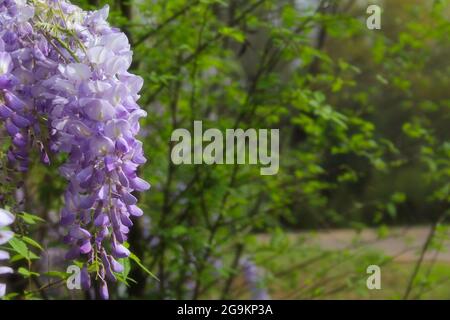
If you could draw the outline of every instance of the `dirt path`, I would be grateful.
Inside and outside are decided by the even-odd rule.
[[[361,245],[367,248],[378,250],[389,256],[396,256],[396,261],[415,261],[430,231],[430,227],[425,226],[421,227],[411,227],[391,228],[387,236],[382,238],[379,237],[376,229],[366,229],[358,233],[356,231],[348,229],[314,232],[302,232],[290,235],[290,237],[299,237],[304,238],[307,244],[317,245],[326,250],[336,250],[348,248],[356,241],[361,242]],[[429,250],[425,256],[425,260],[431,260],[436,256],[438,261],[446,262],[450,262],[450,237],[448,233],[445,238],[439,235],[435,237],[436,243],[442,243],[443,246],[441,251]]]

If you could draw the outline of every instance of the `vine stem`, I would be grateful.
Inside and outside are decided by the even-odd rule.
[[[63,58],[67,64],[67,58],[63,53],[60,48],[59,48],[53,43],[52,39],[56,41],[62,48],[64,48],[77,63],[81,63],[79,59],[75,53],[69,46],[68,44],[67,44],[59,38],[48,34],[48,33],[37,25],[35,25],[37,28],[43,35],[47,40]],[[64,14],[61,8],[61,17],[66,27],[65,31],[69,33],[71,32],[67,27],[67,25]],[[39,22],[43,24],[44,22],[41,17],[37,14],[36,13],[36,18]],[[81,44],[77,38],[75,35],[72,35],[79,45]],[[81,45],[81,49],[83,49],[83,46]]]
[[[414,282],[419,272],[425,257],[425,255],[429,248],[435,235],[437,227],[442,223],[445,218],[445,211],[433,224],[431,227],[425,242],[422,247],[420,254],[420,256],[416,263],[413,271],[410,277],[407,288],[406,287],[405,293],[403,297],[404,301],[408,299],[413,288]]]

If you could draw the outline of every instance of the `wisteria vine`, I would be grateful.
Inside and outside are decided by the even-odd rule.
[[[143,215],[133,191],[146,191],[151,186],[137,175],[138,166],[146,162],[141,142],[135,138],[140,130],[139,119],[147,115],[136,102],[144,82],[141,78],[128,72],[132,59],[132,52],[126,35],[107,23],[108,7],[88,13],[64,0],[0,0],[0,117],[11,139],[11,146],[8,152],[9,163],[20,172],[28,170],[30,151],[38,150],[42,162],[49,165],[52,155],[61,153],[68,154],[67,160],[60,168],[60,173],[68,182],[64,197],[64,207],[61,212],[61,223],[69,229],[64,241],[69,247],[66,257],[71,260],[79,259],[84,262],[81,282],[85,289],[90,288],[93,273],[100,286],[100,296],[105,299],[109,297],[107,280],[115,281],[117,273],[124,269],[117,259],[129,257],[130,252],[124,245],[133,222],[130,218]]]

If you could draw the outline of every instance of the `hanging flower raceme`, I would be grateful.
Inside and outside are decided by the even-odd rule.
[[[67,254],[68,259],[82,259],[86,262],[81,277],[85,288],[91,285],[87,266],[96,265],[96,279],[101,280],[100,293],[103,298],[108,298],[107,280],[116,280],[115,272],[121,272],[123,268],[118,259],[128,257],[130,253],[124,244],[132,224],[131,216],[140,216],[144,213],[136,206],[137,198],[131,193],[149,189],[150,185],[136,175],[138,166],[146,162],[141,142],[136,139],[139,129],[139,119],[147,115],[136,103],[144,80],[127,71],[133,59],[127,36],[107,23],[108,7],[94,12],[87,12],[65,1],[53,0],[43,1],[35,0],[27,15],[12,21],[14,26],[2,27],[2,33],[6,34],[8,28],[21,28],[25,23],[30,34],[25,38],[33,40],[10,49],[7,57],[0,56],[5,77],[12,80],[0,81],[6,83],[4,90],[5,102],[1,114],[6,126],[15,125],[9,132],[13,139],[21,141],[13,155],[15,159],[24,160],[30,144],[22,129],[26,130],[44,118],[48,131],[45,136],[38,133],[39,126],[35,126],[35,138],[46,161],[45,144],[36,137],[50,136],[49,147],[52,153],[68,153],[68,160],[60,169],[61,174],[69,181],[65,196],[65,205],[61,213],[61,223],[70,230],[64,240],[71,247]],[[5,6],[0,10],[1,20],[6,19],[16,11]],[[24,57],[19,60],[13,60],[21,49],[27,52],[30,65]],[[30,78],[19,78],[14,70],[21,68]],[[3,1],[17,7],[20,0]],[[26,117],[20,114],[21,109],[28,112]],[[23,118],[15,119],[19,114]]]
[[[4,228],[14,222],[14,215],[4,209],[0,209],[0,245],[7,243],[14,235],[12,231],[7,230]],[[0,266],[0,275],[14,272],[11,268],[3,266]],[[0,260],[5,260],[9,259],[9,253],[0,249]],[[6,289],[6,285],[0,282],[0,298],[4,296]]]
[[[24,2],[6,1],[0,1],[0,119],[4,121],[6,131],[11,137],[12,143],[8,153],[8,159],[12,166],[21,172],[27,171],[29,164],[28,154],[30,146],[38,146],[42,154],[41,159],[48,164],[48,158],[43,147],[43,142],[34,138],[40,136],[40,130],[37,115],[34,108],[34,97],[33,88],[38,82],[35,61],[36,53],[41,42],[42,35],[35,35],[30,20],[35,10]]]

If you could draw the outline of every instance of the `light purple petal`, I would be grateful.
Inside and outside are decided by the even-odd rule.
[[[8,211],[4,209],[0,209],[0,227],[3,227],[9,225],[13,223],[15,219],[14,215]]]
[[[64,68],[64,74],[68,80],[81,81],[88,80],[91,76],[92,73],[90,69],[87,65],[80,63],[71,63]]]
[[[5,251],[0,250],[0,260],[8,260],[10,257],[9,253]]]
[[[80,105],[83,109],[85,113],[90,119],[98,121],[106,121],[112,119],[115,113],[114,107],[107,101],[102,99],[96,99],[86,98],[80,100]]]

